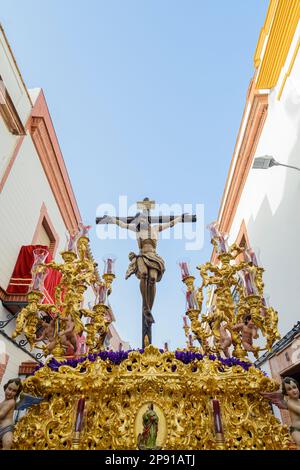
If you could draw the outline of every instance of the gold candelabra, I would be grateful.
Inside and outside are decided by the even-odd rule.
[[[96,271],[96,265],[89,255],[88,246],[89,240],[85,232],[84,236],[81,231],[76,235],[70,236],[69,249],[61,253],[63,263],[51,262],[38,264],[34,268],[32,285],[39,290],[31,290],[28,295],[28,304],[19,314],[16,321],[16,328],[12,335],[13,339],[24,333],[32,349],[35,348],[42,349],[45,356],[52,355],[56,357],[63,357],[69,348],[73,348],[75,355],[77,347],[77,337],[86,332],[86,344],[90,352],[96,352],[102,349],[111,319],[108,313],[109,308],[106,304],[107,296],[111,293],[113,280],[116,276],[112,273],[103,273],[103,280],[99,280]],[[61,279],[55,289],[54,304],[43,304],[43,280],[49,268],[61,273]],[[91,309],[82,308],[85,291],[90,285],[96,294],[96,305]],[[37,328],[40,323],[44,323],[42,337],[36,338]],[[47,324],[40,315],[45,314],[44,318],[48,317]],[[37,345],[43,340],[42,346]],[[87,319],[83,323],[83,318]]]
[[[225,241],[225,237],[220,231],[216,232],[216,224],[212,234],[212,243],[218,251],[218,266],[208,262],[198,267],[202,281],[201,285],[197,290],[194,284],[195,278],[190,275],[188,267],[184,266],[182,281],[186,284],[187,309],[186,313],[191,322],[191,328],[205,354],[222,354],[229,358],[231,349],[233,356],[242,359],[247,359],[250,351],[257,358],[259,351],[270,350],[275,341],[280,338],[277,327],[278,321],[278,313],[271,307],[267,307],[264,297],[263,268],[259,267],[255,256],[252,250],[247,250],[234,244],[229,247]],[[258,338],[259,329],[266,340],[266,344],[262,348],[254,344],[254,340]],[[209,289],[208,298],[208,307],[205,313],[201,313],[205,289]]]

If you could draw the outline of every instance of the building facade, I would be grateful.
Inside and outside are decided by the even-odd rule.
[[[258,361],[261,368],[278,380],[282,377],[290,374],[295,378],[300,376],[300,354],[291,354],[290,347],[294,353],[300,332],[297,324],[300,318],[299,308],[300,304],[299,271],[300,254],[298,248],[300,233],[300,171],[280,166],[275,166],[266,170],[252,169],[254,158],[269,155],[282,164],[291,165],[300,168],[300,50],[300,2],[296,0],[271,0],[269,6],[265,22],[261,31],[254,57],[255,72],[248,89],[244,111],[219,211],[218,220],[222,231],[230,234],[229,242],[241,244],[254,250],[261,266],[265,268],[264,278],[267,301],[279,312],[279,331],[282,337],[280,347],[276,346],[271,353],[266,354]],[[216,262],[216,253],[211,258]]]
[[[72,232],[78,228],[81,217],[53,125],[44,94],[41,89],[28,90],[24,82],[4,31],[0,26],[0,217],[1,223],[0,240],[0,383],[4,383],[10,378],[29,373],[36,356],[37,351],[30,352],[25,338],[10,339],[15,327],[15,318],[18,313],[27,303],[27,296],[19,287],[24,280],[17,276],[12,277],[21,248],[39,245],[47,246],[53,259],[59,260],[59,253],[66,249],[66,232]],[[92,292],[88,292],[86,301],[93,300]],[[0,389],[0,399],[4,391]]]

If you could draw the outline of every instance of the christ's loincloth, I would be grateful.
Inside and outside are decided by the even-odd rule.
[[[163,259],[154,252],[148,252],[150,253],[145,253],[137,255],[132,252],[130,255],[131,262],[126,273],[126,280],[133,274],[135,274],[139,280],[141,278],[141,274],[139,273],[137,259],[141,259],[145,266],[149,269],[154,269],[158,272],[157,279],[157,283],[161,280],[163,275],[165,271],[165,264]]]

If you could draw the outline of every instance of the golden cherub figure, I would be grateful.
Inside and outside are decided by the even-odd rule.
[[[29,343],[32,351],[35,344],[36,338],[36,334],[37,326],[39,319],[37,314],[40,306],[39,302],[43,296],[40,292],[31,292],[28,297],[29,302],[27,306],[18,314],[16,321],[16,326],[15,330],[12,335],[13,340],[22,333],[24,333]]]
[[[101,349],[104,343],[105,337],[108,331],[108,327],[111,322],[111,319],[108,314],[108,307],[101,304],[97,304],[91,309],[80,309],[80,312],[86,317],[91,319],[90,323],[86,324],[85,328],[87,332],[87,336],[86,343],[88,347],[90,352]]]

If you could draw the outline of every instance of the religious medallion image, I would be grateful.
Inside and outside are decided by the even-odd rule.
[[[152,402],[143,405],[139,410],[136,416],[135,425],[135,432],[136,436],[137,446],[139,450],[161,450],[166,438],[166,420],[164,415],[161,409],[157,405]]]

